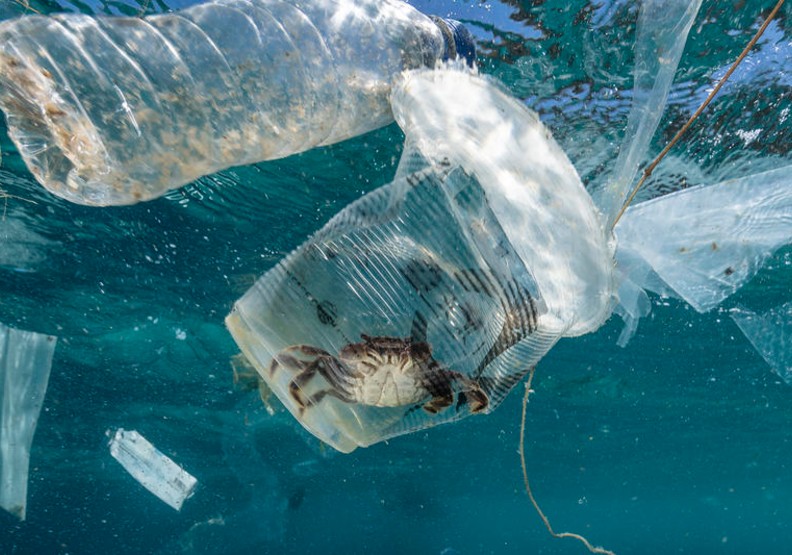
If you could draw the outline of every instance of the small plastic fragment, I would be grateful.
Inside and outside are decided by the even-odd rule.
[[[21,520],[25,520],[29,463],[32,441],[47,387],[56,340],[53,336],[9,328],[0,323],[0,390],[1,396],[0,437],[0,506]]]
[[[136,431],[127,431],[123,429],[118,429],[109,443],[111,455],[142,485],[160,499],[175,509],[180,510],[185,499],[191,496],[197,484],[197,480],[173,461],[158,450],[147,440]]]
[[[747,310],[736,310],[731,313],[732,318],[751,343],[771,367],[787,384],[792,385],[792,302],[788,302],[763,314],[757,314]]]

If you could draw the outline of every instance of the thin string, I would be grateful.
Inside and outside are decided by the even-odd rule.
[[[549,533],[556,538],[571,538],[579,541],[584,544],[589,551],[593,553],[607,555],[615,555],[614,552],[601,547],[594,546],[584,537],[578,534],[569,532],[564,532],[558,533],[553,530],[548,518],[541,509],[535,498],[529,483],[526,462],[524,445],[527,407],[531,391],[531,384],[535,371],[535,367],[532,367],[529,373],[528,379],[525,385],[525,391],[522,403],[522,411],[520,429],[519,448],[519,452],[525,490],[533,506],[539,515]]]
[[[3,207],[2,214],[0,217],[0,221],[5,221],[7,213],[8,205],[8,199],[13,199],[22,201],[27,202],[31,204],[37,204],[37,202],[33,200],[9,194],[4,190],[0,187],[0,198],[3,202]]]
[[[42,15],[42,13],[30,5],[29,0],[15,0],[15,2],[23,7],[27,10],[31,11],[37,14]]]
[[[683,135],[709,104],[757,42],[782,6],[785,0],[779,0],[760,28],[738,57],[696,111],[676,134],[662,151],[643,171],[643,175],[634,187],[629,196],[612,223],[611,229],[614,228],[630,204],[634,199],[638,191],[660,162]]]

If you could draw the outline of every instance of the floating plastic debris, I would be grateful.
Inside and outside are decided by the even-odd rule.
[[[792,385],[792,301],[762,314],[757,314],[747,310],[735,310],[730,314],[738,326],[756,349],[773,369],[787,384]]]
[[[344,453],[396,435],[491,410],[560,337],[578,335],[596,329],[611,312],[613,254],[595,206],[566,156],[534,114],[485,78],[459,68],[410,72],[395,86],[392,102],[395,116],[408,139],[395,180],[347,207],[319,232],[256,283],[227,318],[227,326],[245,354],[278,397],[308,430]]]
[[[472,414],[490,411],[560,337],[594,332],[611,314],[615,292],[614,243],[608,232],[660,118],[684,43],[700,2],[650,2],[641,10],[635,101],[616,178],[599,196],[605,214],[599,212],[569,161],[534,114],[491,82],[460,67],[409,72],[392,91],[393,114],[406,135],[405,150],[394,182],[348,207],[308,242],[258,282],[236,305],[227,323],[238,344],[276,394],[306,428],[341,451]],[[635,311],[645,292],[635,290]]]
[[[0,420],[0,506],[23,521],[26,517],[27,491],[30,453],[33,437],[44,399],[57,339],[53,336],[9,328],[0,323],[0,390],[2,397]]]
[[[109,443],[111,455],[142,485],[161,500],[177,510],[181,509],[183,502],[193,493],[198,481],[173,461],[158,450],[136,431],[127,431],[119,428],[113,435]]]
[[[308,430],[341,452],[404,433],[492,410],[559,338],[593,332],[617,309],[629,323],[619,342],[624,344],[650,306],[645,290],[676,293],[702,311],[714,307],[748,280],[776,248],[792,241],[789,216],[792,191],[788,167],[711,187],[695,188],[634,206],[618,225],[619,247],[610,233],[656,125],[698,3],[672,2],[674,9],[658,21],[642,16],[644,42],[639,59],[661,51],[668,57],[654,62],[655,79],[636,70],[641,86],[628,127],[628,139],[644,146],[620,159],[616,181],[599,190],[600,213],[564,153],[532,112],[500,90],[499,86],[460,65],[407,72],[392,90],[392,110],[407,139],[395,180],[344,209],[318,233],[257,282],[235,306],[226,323],[243,352],[276,395]]]
[[[647,0],[641,3],[637,27],[633,92],[633,99],[624,138],[612,173],[595,195],[598,205],[607,219],[610,227],[628,195],[664,111],[670,88],[690,30],[701,5],[701,0],[684,1],[670,0]]]
[[[617,343],[624,346],[637,329],[638,320],[649,313],[650,305],[646,291],[681,297],[701,313],[711,310],[746,283],[776,249],[792,241],[792,165],[743,178],[681,191],[632,206],[616,226],[617,237],[618,303],[616,310],[627,323]],[[638,20],[633,102],[619,156],[610,175],[596,190],[594,197],[611,227],[625,202],[664,109],[675,71],[690,29],[701,3],[663,0],[651,0],[642,4]]]
[[[620,301],[629,328],[635,328],[635,319],[649,311],[638,308],[642,289],[679,296],[700,312],[711,310],[745,284],[777,249],[792,242],[792,165],[770,171],[716,184],[691,188],[638,204],[628,209],[615,230],[618,237],[617,259],[622,273]]]
[[[6,114],[10,134],[32,174],[51,192],[73,202],[94,205],[129,204],[158,197],[203,175],[231,166],[278,158],[361,134],[393,121],[388,100],[392,78],[404,69],[431,66],[441,59],[462,56],[472,61],[474,49],[471,35],[459,23],[425,16],[407,4],[396,0],[308,0],[297,2],[274,0],[217,0],[172,13],[139,18],[94,17],[78,14],[22,17],[0,24],[0,107]]]

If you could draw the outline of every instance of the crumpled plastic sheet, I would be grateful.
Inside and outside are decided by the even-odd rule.
[[[636,330],[640,318],[649,314],[651,307],[646,291],[682,298],[700,312],[711,310],[745,284],[776,249],[792,241],[789,218],[792,186],[792,167],[785,167],[736,180],[680,191],[632,206],[627,210],[614,230],[617,237],[618,302],[614,309],[626,323],[617,343],[624,347]],[[640,165],[647,162],[648,148],[664,110],[674,75],[691,27],[701,5],[701,1],[652,0],[642,3],[637,25],[633,101],[619,155],[604,184],[595,184],[594,197],[608,224],[612,224],[636,179]]]
[[[792,242],[792,165],[721,183],[687,189],[635,205],[627,210],[615,229],[618,240],[617,260],[622,276],[620,287],[620,311],[630,329],[634,329],[636,318],[647,314],[648,307],[639,290],[650,290],[662,295],[675,294],[700,312],[706,312],[717,306],[749,281],[776,250]]]

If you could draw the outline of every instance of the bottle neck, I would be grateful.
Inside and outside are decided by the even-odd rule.
[[[474,38],[468,29],[460,22],[452,19],[447,19],[436,16],[429,16],[432,20],[439,28],[444,38],[445,50],[443,56],[443,61],[452,60],[459,58],[464,59],[469,66],[474,66],[476,54]]]

